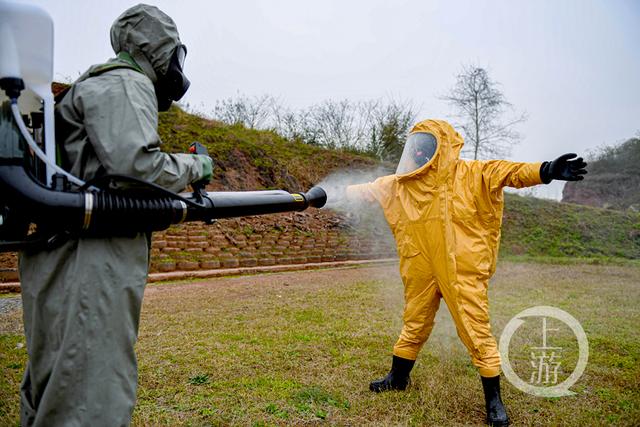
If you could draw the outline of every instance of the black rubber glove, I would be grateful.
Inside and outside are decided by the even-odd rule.
[[[550,162],[545,162],[541,165],[540,172],[540,177],[543,183],[548,184],[553,180],[576,181],[583,180],[584,176],[587,172],[586,168],[587,164],[581,156],[574,160],[569,160],[576,158],[578,154],[572,153],[567,153]]]

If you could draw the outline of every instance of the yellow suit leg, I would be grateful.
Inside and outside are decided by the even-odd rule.
[[[454,289],[442,290],[443,296],[453,317],[459,336],[471,355],[472,362],[478,369],[481,376],[486,377],[493,377],[500,374],[500,356],[495,339],[492,334],[490,325],[487,292],[488,280],[479,279],[477,274],[469,272],[465,274],[458,272],[458,282]]]
[[[434,325],[434,318],[439,306],[441,295],[437,287],[429,261],[421,255],[410,257],[401,257],[400,264],[400,271],[404,286],[405,305],[403,319],[403,328],[399,338],[394,347],[393,354],[404,359],[415,360],[419,352],[431,333]]]

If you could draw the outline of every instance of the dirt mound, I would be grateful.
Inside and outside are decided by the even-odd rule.
[[[213,179],[208,189],[222,191],[281,189],[292,192],[304,191],[316,184],[329,174],[340,169],[375,169],[379,163],[371,157],[354,153],[331,150],[285,139],[273,132],[248,129],[240,125],[227,125],[223,123],[187,113],[174,106],[170,111],[160,114],[159,133],[164,142],[163,150],[177,153],[186,151],[188,146],[195,140],[206,146],[215,163]]]

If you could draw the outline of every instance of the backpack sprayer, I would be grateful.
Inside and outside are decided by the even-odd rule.
[[[305,193],[290,193],[283,191],[206,192],[202,186],[194,186],[193,193],[176,194],[156,185],[130,177],[114,175],[103,176],[86,183],[57,166],[54,124],[54,100],[51,88],[53,77],[53,21],[46,12],[36,6],[0,1],[0,252],[20,250],[32,247],[52,247],[70,237],[85,236],[108,237],[163,230],[174,224],[191,221],[211,222],[216,219],[303,210],[310,206],[319,208],[325,205],[327,196],[323,188],[315,187]],[[192,152],[203,153],[204,146],[192,145]]]

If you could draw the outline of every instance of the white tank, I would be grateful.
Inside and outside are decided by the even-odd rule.
[[[32,88],[46,85],[49,93],[53,75],[53,21],[46,11],[33,5],[23,4],[0,0],[0,78],[9,77],[18,77],[23,79],[26,85]]]
[[[20,112],[27,113],[43,109],[45,126],[44,130],[45,144],[45,151],[49,159],[55,162],[54,118],[53,111],[53,96],[51,90],[51,85],[53,78],[53,51],[54,33],[53,20],[47,12],[36,6],[32,5],[0,0],[0,78],[22,78],[27,89],[21,95],[19,99]],[[4,91],[0,91],[0,103],[4,102],[7,98]],[[47,167],[48,182],[54,171]]]

